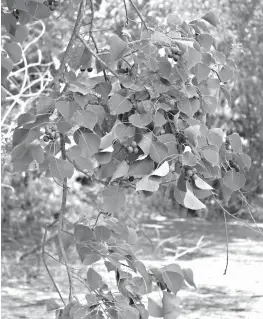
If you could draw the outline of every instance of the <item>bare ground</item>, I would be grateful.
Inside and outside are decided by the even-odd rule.
[[[181,297],[182,311],[180,318],[193,319],[263,319],[263,235],[255,230],[263,232],[263,225],[258,229],[254,224],[249,224],[254,231],[240,224],[228,223],[229,259],[227,274],[223,275],[226,263],[226,250],[225,227],[223,222],[212,222],[193,219],[190,220],[168,220],[160,222],[149,221],[144,224],[144,231],[153,241],[154,248],[165,238],[178,236],[177,245],[188,247],[193,247],[201,236],[205,236],[203,240],[205,247],[176,261],[182,267],[188,267],[193,270],[197,289],[188,288],[177,293]],[[37,266],[37,259],[33,256],[21,263],[17,262],[15,258],[11,259],[11,256],[15,256],[14,251],[19,248],[19,242],[10,244],[2,244],[2,318],[9,319],[49,319],[54,318],[54,313],[47,313],[45,309],[46,300],[53,298],[59,301],[58,297],[42,265],[39,273],[36,272]],[[158,267],[175,261],[173,250],[174,244],[164,244],[156,256],[151,256],[152,247],[146,239],[142,239],[139,245],[138,254],[148,267]],[[64,297],[67,297],[67,282],[64,267],[49,259],[50,269],[59,286]],[[113,278],[105,270],[102,264],[98,263],[94,268],[105,272],[105,277],[109,285],[113,284]],[[77,284],[76,289],[79,293],[79,298],[82,299],[86,293],[84,287]],[[169,249],[162,255],[164,246]],[[79,268],[79,264],[75,263],[74,267]],[[160,294],[156,290],[153,295]]]

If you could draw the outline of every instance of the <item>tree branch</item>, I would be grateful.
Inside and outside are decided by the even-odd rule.
[[[106,69],[110,72],[117,78],[118,78],[118,74],[107,65],[96,53],[92,50],[88,44],[84,39],[82,36],[78,35],[78,37],[84,45],[89,52],[102,64],[105,68]]]
[[[53,223],[46,227],[45,232],[43,237],[42,248],[42,257],[43,263],[48,274],[53,284],[53,285],[59,296],[64,305],[66,305],[66,304],[61,294],[55,281],[54,280],[52,275],[49,269],[45,259],[45,253],[46,255],[45,248],[47,232],[48,228],[49,228],[55,224],[55,222],[53,222]]]
[[[65,52],[62,59],[58,72],[54,80],[55,84],[65,70],[65,69],[67,57],[69,55],[70,51],[71,50],[75,39],[79,31],[81,24],[84,12],[85,12],[86,0],[81,0],[81,1],[78,12],[77,17],[71,37],[68,44]]]
[[[60,213],[58,221],[58,239],[61,252],[67,271],[69,284],[69,302],[73,301],[72,300],[72,297],[73,285],[71,273],[68,264],[67,258],[62,239],[63,225],[64,213],[65,215],[66,209],[67,193],[68,189],[67,184],[67,178],[65,177],[63,181],[62,201]],[[65,138],[63,134],[60,134],[61,151],[62,159],[66,161],[66,159]]]
[[[146,30],[148,31],[148,28],[141,14],[136,6],[133,1],[134,0],[129,0],[130,3],[136,12],[140,19]]]

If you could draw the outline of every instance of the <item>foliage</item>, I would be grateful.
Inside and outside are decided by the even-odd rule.
[[[137,241],[137,231],[114,217],[126,204],[126,189],[130,189],[148,198],[163,185],[173,192],[175,200],[184,207],[194,210],[205,209],[204,199],[217,194],[212,185],[215,180],[219,181],[226,204],[232,193],[241,189],[246,181],[244,174],[251,167],[251,158],[244,153],[240,136],[236,133],[227,136],[221,128],[209,128],[206,117],[220,110],[219,98],[222,94],[230,104],[230,93],[227,88],[227,82],[231,80],[236,70],[235,62],[218,50],[214,37],[210,34],[209,29],[218,26],[219,20],[213,12],[209,12],[201,18],[188,22],[176,14],[169,15],[163,24],[152,18],[145,20],[132,0],[128,3],[140,20],[141,29],[136,37],[122,29],[122,36],[109,32],[105,34],[106,43],[97,42],[93,28],[96,18],[94,11],[95,3],[99,8],[99,1],[72,1],[71,15],[77,11],[74,27],[66,50],[59,54],[60,66],[51,83],[49,94],[39,94],[36,104],[19,115],[12,139],[11,161],[14,173],[37,169],[52,178],[63,188],[61,209],[58,221],[53,222],[46,230],[43,242],[43,256],[45,256],[45,242],[48,230],[58,224],[58,258],[66,267],[69,280],[69,301],[65,302],[53,280],[64,306],[51,301],[47,305],[48,310],[58,310],[59,318],[146,318],[150,315],[155,317],[176,318],[179,314],[178,291],[185,285],[195,286],[191,269],[183,269],[177,264],[170,264],[160,269],[147,269],[132,251]],[[9,37],[2,56],[2,75],[4,84],[15,64],[23,58],[23,43],[29,34],[28,23],[35,19],[48,19],[55,6],[53,2],[9,0],[4,8],[2,23]],[[73,223],[65,219],[68,182],[75,171],[79,171],[102,184],[96,222],[85,219]],[[88,290],[85,304],[73,301],[74,286],[70,267],[66,258],[69,246],[74,246],[84,266],[91,266],[102,259],[108,272],[114,271],[119,294],[114,294],[97,271],[90,267],[83,283]],[[149,298],[147,311],[141,297],[152,292],[155,283],[164,293],[160,304]],[[85,21],[86,10],[89,10],[89,22]],[[124,8],[127,15],[128,5],[124,0]]]

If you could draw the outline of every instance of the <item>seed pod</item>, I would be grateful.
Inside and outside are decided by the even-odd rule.
[[[55,11],[56,10],[56,6],[55,8],[54,4],[53,4],[49,6],[50,11]]]
[[[197,179],[197,175],[195,173],[192,177],[193,180],[196,180]]]
[[[187,176],[192,177],[194,175],[192,170],[187,170],[186,173]]]
[[[136,141],[132,141],[131,146],[136,147],[137,146],[137,142]]]
[[[55,139],[59,139],[60,137],[60,136],[59,132],[56,132],[55,135]]]
[[[55,8],[56,7],[60,6],[59,5],[59,1],[54,1]]]
[[[178,57],[180,56],[176,54],[174,56],[173,54],[173,59],[176,63],[178,61],[180,57]]]
[[[88,72],[92,72],[93,70],[92,66],[91,68],[90,66],[87,70]]]

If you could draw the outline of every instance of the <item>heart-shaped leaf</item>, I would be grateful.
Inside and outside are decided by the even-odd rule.
[[[116,93],[109,99],[109,105],[111,113],[111,114],[115,115],[122,114],[131,110],[133,106],[131,102],[126,98],[128,97],[124,97]]]
[[[237,172],[233,169],[231,169],[225,173],[225,175],[223,179],[224,184],[229,188],[234,191],[236,191],[242,188],[245,184],[246,180],[245,176]]]
[[[50,172],[53,177],[62,181],[63,181],[64,178],[71,178],[74,172],[74,166],[69,162],[68,161],[59,159],[54,157],[50,162],[49,164],[49,168]]]
[[[210,12],[209,12],[203,16],[202,19],[203,19],[208,22],[212,25],[216,27],[217,27],[220,22],[218,17],[214,14],[216,13]]]
[[[152,141],[150,149],[150,156],[152,159],[154,161],[158,163],[160,162],[167,157],[168,153],[168,149],[166,145],[160,142],[156,141]]]
[[[125,204],[126,199],[125,196],[124,192],[118,185],[116,186],[111,186],[105,189],[102,194],[103,198],[103,207],[105,212],[107,212],[111,213],[119,211]]]
[[[171,264],[162,268],[162,276],[164,281],[169,289],[176,295],[178,291],[182,288],[184,282],[184,278],[182,270],[177,264]]]
[[[110,39],[110,58],[112,62],[117,60],[121,58],[126,51],[127,49],[127,43],[125,42],[120,38],[116,35],[113,35]]]
[[[88,242],[94,239],[94,234],[90,227],[81,224],[77,224],[74,229],[74,236],[77,242],[81,244],[82,243]]]
[[[196,284],[194,283],[193,272],[190,268],[184,268],[182,269],[185,281],[191,286],[194,286],[192,287],[196,288]]]
[[[207,78],[210,72],[210,68],[205,64],[201,63],[197,63],[194,67],[193,69],[193,73],[196,77],[198,82],[199,83]]]
[[[240,137],[239,134],[235,133],[232,133],[234,134],[228,136],[229,142],[230,140],[231,147],[233,151],[233,152],[238,153],[242,153],[242,142]]]
[[[74,114],[73,119],[77,124],[86,128],[93,130],[94,127],[97,122],[98,118],[97,113],[96,115],[93,111],[85,110],[77,110]]]

